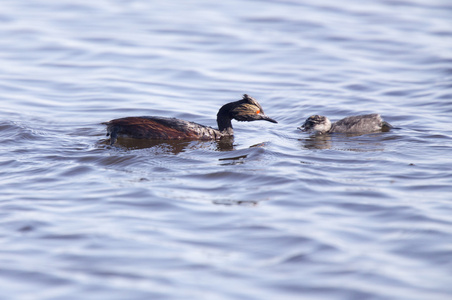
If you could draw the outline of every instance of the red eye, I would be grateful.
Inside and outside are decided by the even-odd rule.
[[[258,110],[257,109],[256,114],[259,114],[260,112],[260,110]]]

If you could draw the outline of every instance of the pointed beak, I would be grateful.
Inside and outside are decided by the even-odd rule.
[[[264,120],[274,123],[278,123],[277,121],[271,118],[264,114],[260,114],[261,119]]]
[[[305,123],[299,127],[296,128],[304,132],[308,131],[309,130],[305,127],[306,123]]]
[[[312,129],[312,125],[310,121],[308,120],[307,120],[299,127],[296,128],[304,132],[308,132]]]

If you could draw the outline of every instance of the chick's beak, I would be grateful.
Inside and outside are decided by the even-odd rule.
[[[304,132],[308,131],[308,129],[306,127],[307,123],[306,125],[306,121],[304,124],[299,127],[296,128]]]

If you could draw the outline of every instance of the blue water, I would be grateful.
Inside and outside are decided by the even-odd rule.
[[[429,299],[452,299],[452,2],[444,0],[310,1],[174,1],[168,2],[103,0],[97,1],[3,0],[0,15],[0,299]],[[215,114],[223,104],[240,99],[244,93],[257,98],[266,114],[280,122],[234,122],[235,138],[232,144],[193,141],[132,143],[109,147],[103,122],[119,117],[153,115],[181,118],[216,128]],[[296,129],[312,114],[326,115],[332,120],[365,113],[379,113],[396,128],[390,132],[353,136],[332,135],[313,137]]]

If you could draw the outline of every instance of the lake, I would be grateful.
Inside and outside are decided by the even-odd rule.
[[[184,1],[102,0],[96,1],[4,0],[0,12],[0,270],[1,299],[212,299],[216,300],[261,299],[452,299],[452,2],[444,0],[306,1]],[[259,101],[267,115],[279,122],[233,122],[235,137],[230,142],[204,141],[135,141],[109,146],[104,121],[130,116],[155,116],[174,117],[216,127],[216,113],[223,104],[240,99],[245,92]],[[324,115],[335,121],[344,117],[377,112],[396,128],[388,132],[349,136],[337,134],[314,136],[296,129],[312,114]]]

